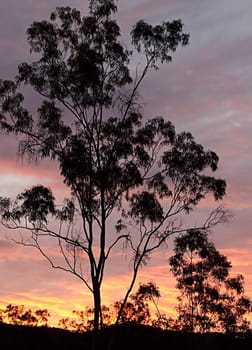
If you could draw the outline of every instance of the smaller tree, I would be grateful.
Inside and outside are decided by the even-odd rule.
[[[48,319],[50,315],[47,309],[40,309],[33,311],[30,309],[26,309],[24,305],[16,305],[8,304],[5,309],[1,310],[0,311],[0,323],[8,323],[16,325],[37,326],[42,326],[47,327],[48,325]]]
[[[227,333],[234,332],[243,332],[248,330],[249,322],[243,316],[251,311],[252,304],[250,299],[244,296],[244,280],[243,276],[230,277],[229,273],[232,266],[225,256],[218,251],[213,243],[209,241],[207,233],[199,230],[189,230],[175,239],[174,255],[169,260],[171,266],[171,270],[177,280],[177,287],[181,293],[178,298],[179,302],[177,309],[179,314],[178,319],[178,323],[183,330],[194,332],[206,332],[212,330],[222,331]]]
[[[121,316],[120,323],[135,322],[133,323],[143,324],[147,325],[152,323],[151,313],[150,311],[149,302],[153,303],[159,316],[161,317],[157,304],[157,300],[160,296],[159,288],[152,282],[148,282],[147,284],[139,284],[139,287],[136,293],[130,295],[129,301],[125,305],[122,312]],[[123,301],[116,301],[113,306],[116,311],[120,309]]]
[[[87,307],[83,310],[73,310],[72,312],[73,316],[72,318],[68,317],[60,319],[57,325],[61,328],[81,333],[88,331],[93,331],[94,329],[94,322],[93,318],[94,314],[94,308],[86,306]],[[111,311],[109,307],[103,305],[102,308],[102,314],[104,323],[103,324],[104,327],[109,325],[112,324],[111,316]]]
[[[152,282],[149,282],[145,284],[140,283],[137,292],[130,295],[129,301],[125,304],[120,321],[120,324],[132,322],[137,324],[152,325],[159,327],[161,324],[161,317],[163,323],[165,316],[160,314],[157,303],[157,300],[160,296],[159,288]],[[73,310],[73,317],[71,318],[67,317],[59,320],[58,325],[61,328],[75,331],[81,333],[87,331],[92,331],[94,328],[94,324],[93,320],[94,308],[86,307],[83,311]],[[121,307],[123,301],[116,301],[109,307],[102,305],[103,327],[106,327],[112,325],[117,316],[118,311]],[[149,302],[153,303],[156,309],[158,318],[154,319],[152,318],[150,309]]]

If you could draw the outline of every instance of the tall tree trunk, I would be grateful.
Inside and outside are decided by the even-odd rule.
[[[94,308],[94,318],[93,333],[92,346],[92,350],[98,350],[98,339],[100,327],[102,323],[101,303],[100,285],[97,281],[96,278],[93,284],[93,288]]]
[[[99,287],[94,289],[94,330],[97,331],[100,329],[101,319],[100,321],[101,315],[101,302],[100,291]]]

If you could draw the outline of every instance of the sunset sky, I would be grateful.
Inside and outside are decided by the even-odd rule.
[[[224,199],[224,205],[232,211],[233,217],[230,222],[217,228],[212,236],[217,247],[231,260],[233,266],[232,273],[242,273],[245,278],[246,294],[252,298],[252,140],[252,24],[251,20],[252,0],[120,0],[118,4],[119,11],[117,18],[121,28],[124,42],[127,43],[128,33],[137,19],[144,19],[154,24],[164,20],[181,19],[185,25],[184,30],[190,33],[190,45],[177,51],[173,58],[173,62],[150,74],[143,84],[141,89],[146,119],[161,115],[175,124],[177,131],[190,131],[205,148],[214,150],[220,157],[219,169],[217,175],[227,180],[227,195]],[[9,303],[26,305],[30,307],[47,307],[55,318],[67,315],[74,309],[80,309],[91,302],[91,296],[81,283],[75,278],[60,271],[52,270],[46,261],[36,251],[16,245],[5,238],[8,232],[0,227],[0,307]],[[0,0],[0,78],[11,79],[16,75],[16,68],[19,63],[30,59],[28,46],[25,33],[27,27],[35,20],[48,19],[49,14],[57,6],[69,6],[78,8],[85,15],[87,7],[87,0],[45,0],[41,1],[23,0]],[[44,184],[53,187],[57,197],[62,198],[61,180],[55,167],[51,164],[43,163],[36,165],[18,161],[16,156],[17,144],[15,139],[1,135],[0,160],[0,195],[13,197],[24,189],[36,184]],[[175,281],[169,271],[168,260],[171,251],[171,246],[154,254],[149,264],[140,271],[139,281],[145,282],[152,280],[159,286],[162,296],[159,302],[162,310],[171,315],[174,311],[174,304],[176,297]],[[105,305],[121,298],[127,285],[130,263],[119,253],[109,264],[103,292]],[[208,200],[202,207],[202,212],[208,212],[217,204]],[[36,109],[36,101],[32,99],[28,92],[27,106]],[[124,272],[118,268],[122,261],[125,267]]]

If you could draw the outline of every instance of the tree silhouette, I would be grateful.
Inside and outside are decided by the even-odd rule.
[[[160,293],[158,287],[152,282],[145,284],[140,284],[138,289],[135,293],[130,295],[130,299],[125,305],[121,314],[120,323],[126,323],[131,322],[135,323],[140,324],[150,325],[152,322],[150,310],[148,301],[151,301],[155,306],[157,311],[159,312],[156,301],[160,297]],[[121,310],[121,305],[124,301],[116,301],[113,306],[117,310]]]
[[[83,310],[73,310],[72,313],[74,317],[74,318],[67,317],[59,320],[58,325],[61,328],[74,331],[81,333],[87,331],[92,331],[94,327],[93,317],[94,313],[94,309],[89,307],[87,307]],[[103,305],[102,310],[104,313],[105,308]]]
[[[50,316],[48,310],[44,309],[40,309],[33,311],[30,309],[26,309],[24,305],[16,305],[8,304],[5,309],[1,310],[0,311],[0,319],[2,323],[10,323],[16,325],[39,326],[44,326],[44,327],[48,325],[48,319]]]
[[[103,325],[102,314],[101,288],[104,278],[104,269],[113,249],[120,244],[126,244],[132,259],[132,273],[127,292],[119,310],[117,319],[118,323],[136,280],[139,267],[146,263],[151,253],[158,248],[173,234],[185,231],[189,227],[181,225],[183,215],[189,214],[209,192],[217,201],[225,195],[225,181],[206,174],[206,169],[209,174],[217,169],[218,157],[214,152],[205,150],[188,132],[176,133],[172,123],[160,117],[144,121],[139,94],[139,87],[149,71],[158,68],[159,64],[172,62],[172,54],[180,46],[188,45],[189,35],[183,32],[183,24],[179,19],[153,26],[140,19],[131,30],[132,50],[125,49],[120,42],[120,29],[112,15],[118,10],[113,0],[89,0],[89,15],[82,17],[78,10],[60,6],[51,15],[49,21],[35,22],[26,30],[31,51],[37,60],[19,65],[16,81],[0,80],[0,125],[3,132],[16,135],[19,139],[19,153],[21,157],[28,156],[36,160],[48,158],[57,162],[64,182],[71,192],[71,197],[65,200],[62,206],[57,206],[51,189],[41,185],[26,189],[13,200],[1,197],[0,204],[1,222],[5,227],[29,234],[20,240],[15,237],[14,241],[24,245],[36,247],[52,266],[71,273],[80,279],[93,295],[94,305],[94,329],[98,330]],[[20,91],[23,83],[31,86],[43,99],[35,114],[30,113],[23,105],[24,98]],[[43,244],[46,238],[55,240],[64,262],[58,265]],[[225,218],[225,212],[220,206],[200,227],[206,230]],[[142,55],[141,63],[134,74],[130,69],[134,53]]]
[[[119,324],[129,323],[133,323],[145,325],[155,325],[157,328],[160,321],[160,317],[165,315],[160,315],[157,305],[157,300],[160,296],[159,288],[152,282],[149,282],[145,284],[139,284],[139,288],[135,293],[131,294],[123,309]],[[94,324],[93,320],[94,308],[86,307],[83,311],[77,310],[72,311],[74,318],[64,318],[59,320],[58,325],[61,328],[71,330],[78,332],[92,331],[94,328]],[[123,300],[119,301],[116,301],[108,307],[104,305],[102,306],[103,326],[106,327],[112,325],[121,307]],[[152,319],[149,302],[153,303],[158,313],[158,319]]]
[[[242,274],[235,277],[230,277],[229,273],[232,266],[225,256],[216,249],[213,243],[209,241],[207,233],[197,230],[190,230],[175,239],[174,255],[169,260],[172,271],[177,280],[177,287],[182,294],[178,297],[179,303],[177,310],[179,314],[178,323],[182,329],[194,332],[206,332],[210,330],[215,330],[228,333],[233,332],[239,332],[248,330],[249,323],[244,319],[244,315],[251,312],[252,308],[251,300],[244,295],[244,280]]]

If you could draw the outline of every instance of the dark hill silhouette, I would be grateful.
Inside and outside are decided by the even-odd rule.
[[[86,333],[85,335],[74,333],[56,328],[38,327],[21,326],[17,325],[5,324],[0,324],[0,349],[17,350],[23,350],[21,349],[30,350],[55,350],[59,349],[64,350],[73,349],[77,350],[82,349],[84,350],[89,348],[84,346],[85,343],[90,344],[91,334]]]
[[[208,334],[194,334],[168,331],[164,331],[147,326],[137,325],[132,323],[119,326],[116,329],[116,334],[114,341],[113,349],[128,350],[156,350],[160,349],[191,350],[252,350],[252,337],[248,336],[243,338],[214,333]],[[91,346],[92,332],[80,334],[55,328],[17,326],[5,324],[0,324],[0,349],[17,350],[25,349],[30,350],[89,350]],[[107,349],[111,335],[115,331],[115,327],[110,327],[100,332],[98,343],[98,349],[103,350]]]

